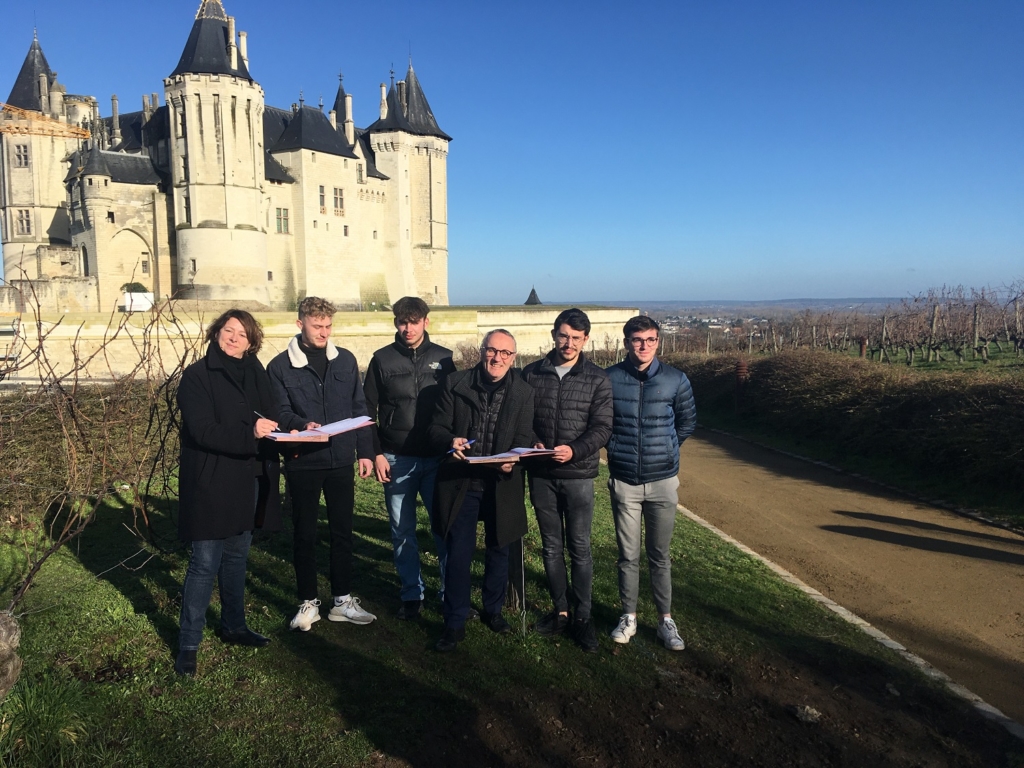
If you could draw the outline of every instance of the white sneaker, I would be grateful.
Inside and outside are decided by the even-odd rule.
[[[300,606],[298,612],[292,620],[289,625],[291,629],[297,629],[303,631],[309,631],[313,623],[320,620],[319,606],[321,604],[319,599],[304,601]]]
[[[668,617],[660,621],[657,631],[657,638],[662,642],[666,649],[673,651],[681,651],[685,649],[685,644],[679,633],[677,626],[672,618]]]
[[[360,600],[356,597],[351,597],[344,602],[340,603],[335,598],[335,603],[329,612],[328,618],[332,621],[337,622],[350,622],[359,625],[365,625],[374,621],[376,616],[364,610],[360,606]]]
[[[636,633],[637,629],[637,622],[636,617],[628,614],[623,614],[620,618],[618,625],[611,633],[611,639],[615,642],[621,644],[627,644]]]

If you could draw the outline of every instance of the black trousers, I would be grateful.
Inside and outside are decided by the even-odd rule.
[[[294,532],[293,562],[296,574],[297,594],[300,601],[317,599],[316,533],[322,492],[326,502],[330,542],[330,577],[332,596],[349,595],[351,586],[352,535],[354,500],[354,468],[350,466],[327,470],[288,471],[288,486],[292,501]]]

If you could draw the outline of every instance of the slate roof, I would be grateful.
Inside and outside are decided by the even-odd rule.
[[[345,107],[346,93],[342,83],[339,83],[339,87],[337,93],[332,109],[336,112],[336,118],[338,125],[342,124],[345,118]]]
[[[271,153],[299,149],[311,150],[353,159],[359,159],[340,132],[331,126],[328,118],[318,108],[302,106],[289,122],[280,136],[269,149]]]
[[[187,73],[201,73],[231,75],[253,81],[239,51],[236,57],[237,68],[232,68],[228,52],[229,35],[227,17],[220,0],[203,0],[190,34],[178,64],[171,76]]]
[[[292,110],[281,109],[266,104],[263,117],[264,146],[268,149],[272,149],[282,135],[294,116]]]
[[[125,113],[120,113],[118,121],[121,134],[121,141],[109,149],[115,152],[137,152],[143,149],[143,135],[145,135],[145,145],[154,146],[158,140],[170,138],[169,110],[165,105],[157,108],[150,118],[149,122],[144,124],[144,112],[140,111]],[[107,135],[113,140],[113,121],[112,117],[101,118],[105,126]]]
[[[411,63],[405,81],[406,96],[404,105],[393,82],[386,96],[387,116],[374,122],[368,130],[375,132],[394,131],[402,131],[415,135],[432,136],[451,141],[451,137],[440,129],[434,117]]]
[[[40,74],[46,74],[50,86],[55,82],[55,76],[50,68],[36,37],[34,38],[7,101],[11,106],[41,112],[42,106],[38,86]]]
[[[524,305],[543,305],[539,298],[536,292],[535,288],[531,288],[530,294],[528,298],[524,303]]]
[[[265,151],[265,175],[266,180],[277,181],[284,183],[294,183],[295,179],[289,174],[285,167],[272,156],[269,151]]]
[[[101,150],[94,145],[91,149],[75,152],[70,161],[70,170],[64,182],[84,176],[93,175],[109,176],[114,183],[121,183],[155,186],[160,184],[166,179],[154,166],[148,154],[127,154],[120,152],[109,152]]]
[[[406,118],[411,127],[413,134],[439,137],[451,141],[451,137],[440,129],[433,114],[417,77],[410,62],[409,68],[406,76]]]
[[[388,181],[389,177],[378,170],[375,164],[375,154],[370,143],[370,136],[369,129],[361,130],[356,128],[356,141],[359,145],[366,163],[366,176]]]

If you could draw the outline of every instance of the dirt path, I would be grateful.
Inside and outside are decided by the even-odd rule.
[[[701,430],[682,448],[680,503],[876,626],[1022,724],[1024,721],[1024,538],[887,492],[877,486],[728,437]]]

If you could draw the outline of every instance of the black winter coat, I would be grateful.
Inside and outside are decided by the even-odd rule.
[[[185,370],[176,393],[181,415],[179,489],[179,536],[183,542],[221,539],[258,528],[271,531],[280,529],[281,516],[278,457],[275,446],[268,440],[256,440],[253,430],[257,417],[250,406],[241,387],[229,373],[213,349],[208,349],[206,356]],[[252,358],[261,400],[272,410],[273,398],[270,383],[262,364]],[[254,481],[259,473],[260,493],[257,500]],[[263,413],[274,420],[275,413]]]
[[[277,402],[279,427],[282,431],[303,430],[308,422],[326,424],[354,417],[367,415],[362,386],[355,357],[347,350],[327,342],[327,369],[323,380],[308,363],[308,359],[299,346],[297,335],[289,343],[287,349],[272,360],[267,369]],[[284,443],[286,468],[291,471],[335,469],[352,466],[356,458],[373,460],[373,446],[370,428],[366,427],[330,437],[327,443]]]
[[[492,493],[496,515],[496,537],[498,546],[504,546],[524,536],[527,531],[524,480],[519,464],[514,465],[512,473],[505,474],[496,468],[474,467],[449,455],[439,467],[436,478],[432,521],[435,534],[445,536],[460,510],[472,478],[484,469],[491,474],[485,488],[485,498]],[[429,446],[436,455],[449,450],[454,439],[479,431],[482,414],[479,383],[483,371],[479,365],[470,370],[454,373],[447,377],[428,433]],[[516,447],[529,447],[537,440],[532,429],[534,414],[534,391],[512,369],[506,373],[504,393],[494,432],[493,451],[498,454]]]
[[[444,378],[455,371],[451,350],[430,341],[429,336],[425,331],[423,342],[415,349],[410,349],[396,336],[396,342],[376,351],[370,361],[364,383],[364,391],[368,415],[377,422],[373,431],[375,454],[386,452],[399,455],[423,457],[436,455],[428,446],[427,431],[439,397]]]
[[[613,417],[611,384],[605,371],[591,362],[581,353],[572,368],[560,379],[555,368],[555,351],[545,357],[526,366],[521,377],[535,389],[534,432],[547,449],[566,444],[573,449],[573,460],[562,464],[549,460],[532,460],[528,465],[531,476],[555,479],[578,479],[595,478],[598,474],[600,450],[607,442],[611,434]]]
[[[648,371],[639,372],[628,359],[608,369],[613,391],[614,407],[613,431],[607,449],[610,476],[633,486],[657,481],[678,475],[680,445],[694,432],[696,425],[696,410],[690,382],[684,373],[655,359]]]

